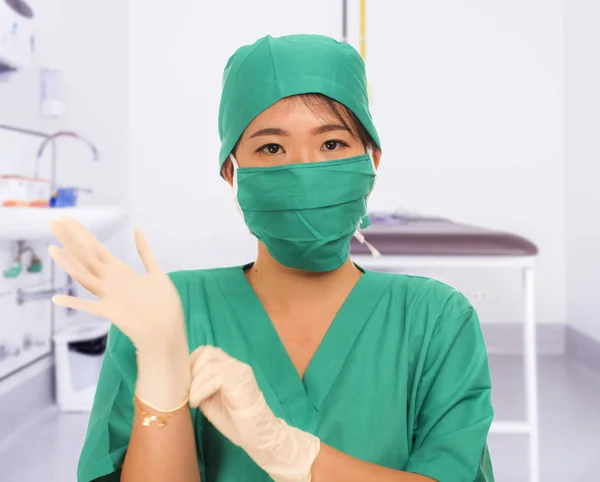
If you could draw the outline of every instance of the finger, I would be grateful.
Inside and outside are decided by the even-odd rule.
[[[190,354],[189,360],[190,368],[191,370],[194,365],[197,358],[202,351],[203,346],[202,345],[198,347]]]
[[[136,247],[147,273],[156,272],[161,272],[160,268],[157,262],[150,249],[147,239],[141,230],[137,229],[134,234]]]
[[[226,360],[230,357],[220,349],[216,347],[208,345],[203,345],[196,349],[190,356],[190,369],[193,376],[213,363]]]
[[[101,295],[100,283],[97,277],[93,275],[86,269],[71,255],[66,251],[59,248],[57,246],[51,245],[48,249],[50,255],[55,262],[66,272],[70,275],[83,287],[92,294],[99,296]]]
[[[189,404],[193,407],[199,408],[202,403],[218,392],[222,384],[222,377],[217,374],[206,377],[199,377],[193,379],[190,389],[190,399]]]
[[[98,240],[93,234],[78,221],[76,219],[69,216],[64,216],[61,220],[71,227],[71,228],[76,235],[81,238],[86,245],[94,251],[102,263],[108,263],[112,257],[112,254],[105,245]]]
[[[66,251],[70,252],[79,262],[95,275],[99,276],[102,270],[104,263],[100,260],[96,254],[72,228],[72,226],[62,218],[59,220],[51,220],[49,223],[50,228],[53,233],[61,243]]]
[[[191,365],[196,364],[199,357],[203,360],[207,360],[210,358],[222,357],[224,353],[220,348],[210,345],[201,345],[195,349],[190,356],[190,361]]]
[[[52,299],[53,303],[60,306],[86,312],[104,318],[108,318],[105,313],[101,301],[84,299],[76,297],[64,295],[55,295]]]
[[[194,355],[193,363],[189,369],[193,379],[200,378],[204,379],[216,375],[220,375],[223,379],[221,389],[227,391],[231,397],[239,390],[250,384],[256,384],[253,370],[250,366],[228,355],[219,348],[206,346],[200,350],[196,350],[192,355]]]

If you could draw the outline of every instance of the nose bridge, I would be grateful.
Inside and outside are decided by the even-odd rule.
[[[311,147],[308,142],[302,142],[294,149],[294,153],[290,160],[290,164],[291,163],[297,164],[315,162],[314,153],[312,152]]]

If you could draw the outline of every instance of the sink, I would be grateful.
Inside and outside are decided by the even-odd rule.
[[[103,241],[111,237],[127,219],[126,211],[122,207],[110,206],[87,207],[60,208],[36,208],[0,207],[0,241],[28,240],[33,241],[56,241],[47,223],[52,219],[62,215],[67,215],[76,219],[95,235],[99,240]]]

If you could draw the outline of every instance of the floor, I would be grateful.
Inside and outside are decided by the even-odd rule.
[[[562,356],[542,356],[539,363],[540,398],[541,482],[594,482],[600,480],[600,378],[584,367]],[[88,414],[62,414],[51,408],[36,426],[35,430],[27,430],[15,438],[15,443],[0,453],[0,481],[5,482],[74,482],[79,449],[83,441]],[[522,359],[516,356],[491,356],[491,362],[497,420],[523,419]],[[497,482],[527,482],[527,437],[517,435],[491,435],[489,443]]]

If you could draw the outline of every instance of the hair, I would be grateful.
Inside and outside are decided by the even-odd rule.
[[[293,97],[297,98],[303,102],[314,113],[321,116],[325,113],[333,116],[346,128],[361,141],[365,148],[369,147],[373,149],[378,148],[371,136],[357,117],[349,108],[329,97],[318,93],[308,93],[306,94],[299,94]]]
[[[378,147],[370,135],[357,117],[349,108],[329,97],[318,93],[306,93],[304,94],[297,94],[286,98],[302,101],[312,112],[319,116],[330,115],[334,117],[357,138],[361,141],[365,148],[369,147],[374,150]],[[235,156],[241,137],[236,143],[232,151]]]

